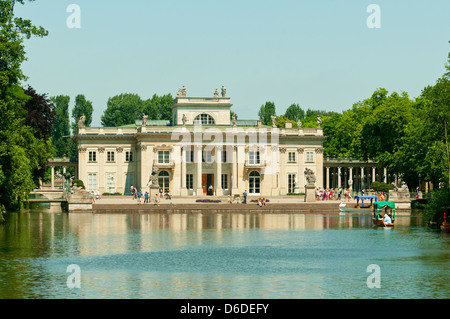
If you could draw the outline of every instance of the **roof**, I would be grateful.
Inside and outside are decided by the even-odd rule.
[[[395,208],[395,203],[386,201],[378,201],[380,202],[376,202],[373,204],[374,208],[382,209],[382,208],[386,207],[386,206],[391,208]]]

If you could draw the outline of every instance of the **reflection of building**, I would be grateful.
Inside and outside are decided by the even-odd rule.
[[[213,194],[217,196],[232,194],[242,194],[246,190],[249,195],[271,196],[304,191],[305,180],[304,171],[308,167],[316,174],[316,185],[323,185],[323,144],[324,138],[322,128],[292,128],[292,124],[288,121],[285,128],[266,126],[255,120],[248,121],[232,119],[230,115],[231,99],[224,97],[202,98],[193,98],[180,94],[174,101],[172,108],[172,121],[154,121],[144,119],[143,123],[120,127],[81,127],[76,137],[79,153],[78,174],[88,190],[98,190],[102,192],[112,192],[128,193],[132,185],[147,190],[148,182],[153,169],[157,170],[159,186],[165,190],[169,189],[173,195],[186,196]]]

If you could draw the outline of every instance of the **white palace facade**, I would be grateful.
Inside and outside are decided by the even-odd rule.
[[[152,173],[157,176],[159,187],[175,196],[197,196],[210,195],[221,196],[241,194],[245,191],[251,196],[276,196],[291,193],[304,193],[306,182],[304,172],[308,167],[315,173],[316,185],[323,185],[323,144],[324,138],[322,128],[292,128],[292,124],[288,122],[284,128],[262,125],[260,121],[237,120],[230,116],[232,103],[223,91],[220,98],[216,92],[213,98],[198,98],[188,97],[182,92],[175,98],[172,108],[172,121],[158,121],[146,120],[145,114],[142,121],[132,125],[117,127],[85,127],[81,122],[76,137],[79,152],[77,174],[89,191],[93,190],[102,193],[129,193],[131,186],[141,188],[143,192],[149,191],[149,181]]]

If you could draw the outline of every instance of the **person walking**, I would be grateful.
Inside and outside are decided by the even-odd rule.
[[[137,197],[137,204],[141,204],[141,200],[142,194],[139,190],[136,195]]]
[[[246,204],[247,198],[247,194],[246,189],[243,194],[244,200],[243,199],[243,204]]]
[[[155,202],[154,206],[158,206],[159,208],[159,199],[158,194],[155,194]]]

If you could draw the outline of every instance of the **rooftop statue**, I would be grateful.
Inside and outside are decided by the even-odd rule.
[[[85,122],[86,118],[84,114],[80,117],[80,118],[78,122],[78,128],[84,128],[85,126]]]
[[[226,96],[226,89],[223,85],[221,91],[221,93],[223,98],[227,97]]]
[[[219,97],[219,93],[216,87],[214,94],[214,97],[217,98]]]

